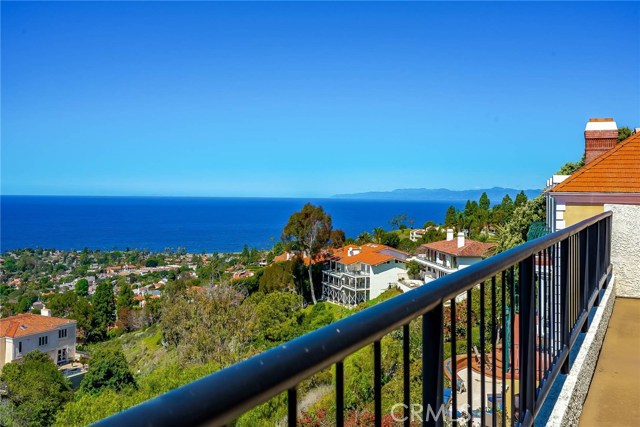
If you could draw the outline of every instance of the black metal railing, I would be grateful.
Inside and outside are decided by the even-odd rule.
[[[598,303],[600,291],[608,283],[611,273],[610,259],[611,213],[603,213],[558,232],[531,241],[372,307],[98,422],[97,426],[231,425],[242,414],[283,392],[287,393],[286,425],[295,426],[300,415],[298,386],[303,380],[334,365],[335,413],[332,423],[342,427],[351,408],[345,408],[345,358],[373,343],[373,424],[380,427],[384,416],[392,415],[395,425],[442,425],[450,422],[470,425],[508,425],[531,426],[556,377],[569,371],[569,352],[580,332],[587,329],[589,310]],[[393,408],[382,407],[383,337],[395,331],[402,348],[402,390]],[[410,337],[412,328],[421,317],[421,395],[417,403],[411,392],[411,367]]]

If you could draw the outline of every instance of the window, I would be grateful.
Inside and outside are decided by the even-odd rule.
[[[67,329],[62,329],[58,331],[59,338],[66,338],[67,336]]]
[[[42,336],[44,337],[39,337],[39,346],[43,346],[48,344],[48,336]]]
[[[18,342],[18,352],[19,354],[22,353],[22,342],[20,342],[22,341]]]

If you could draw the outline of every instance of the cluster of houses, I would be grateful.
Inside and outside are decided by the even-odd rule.
[[[413,256],[403,251],[381,244],[369,243],[362,245],[348,245],[338,249],[330,250],[322,260],[324,264],[322,284],[322,296],[324,300],[343,305],[352,306],[375,298],[391,287],[397,287],[405,291],[415,288],[445,275],[453,273],[481,261],[492,252],[494,245],[465,238],[464,233],[460,232],[455,240],[453,230],[449,229],[445,240],[424,244],[419,247]],[[411,279],[407,272],[407,264],[411,261],[416,261],[421,267],[418,280]]]

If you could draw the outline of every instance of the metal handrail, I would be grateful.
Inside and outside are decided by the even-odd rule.
[[[219,426],[228,424],[250,409],[285,391],[290,390],[303,380],[333,364],[340,362],[347,356],[372,343],[379,345],[379,340],[385,335],[432,311],[447,301],[525,260],[532,260],[532,256],[562,242],[604,219],[611,217],[611,212],[605,212],[562,230],[528,242],[476,264],[431,282],[427,285],[395,297],[343,319],[162,395],[98,422],[95,426],[212,425]]]

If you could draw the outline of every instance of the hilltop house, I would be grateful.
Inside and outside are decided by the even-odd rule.
[[[416,242],[421,239],[426,232],[426,229],[411,229],[410,232],[409,239],[414,242]]]
[[[327,264],[328,268],[323,271],[322,290],[322,298],[327,301],[351,306],[375,298],[392,286],[397,285],[400,280],[406,278],[406,261],[409,255],[405,252],[380,244],[369,243],[361,246],[349,245],[333,251],[332,257]]]
[[[424,275],[425,282],[433,280],[479,262],[483,260],[491,251],[495,245],[481,242],[465,238],[464,233],[459,232],[455,240],[453,229],[447,229],[447,236],[446,240],[439,241],[421,245],[416,251],[415,256],[410,259],[416,261],[425,268]]]
[[[547,225],[552,232],[563,229],[604,211],[613,211],[612,250],[612,262],[616,267],[618,296],[633,297],[640,297],[640,286],[630,284],[636,282],[634,278],[640,277],[640,263],[629,261],[628,253],[640,242],[640,230],[634,225],[640,216],[640,134],[637,128],[635,133],[624,141],[617,143],[617,127],[613,119],[590,119],[585,130],[585,166],[568,176],[556,175],[548,180],[545,194],[547,198]]]
[[[21,358],[27,353],[38,350],[48,354],[55,363],[62,364],[74,359],[76,350],[76,320],[51,317],[47,315],[25,314],[14,315],[0,320],[0,369],[6,364]]]

